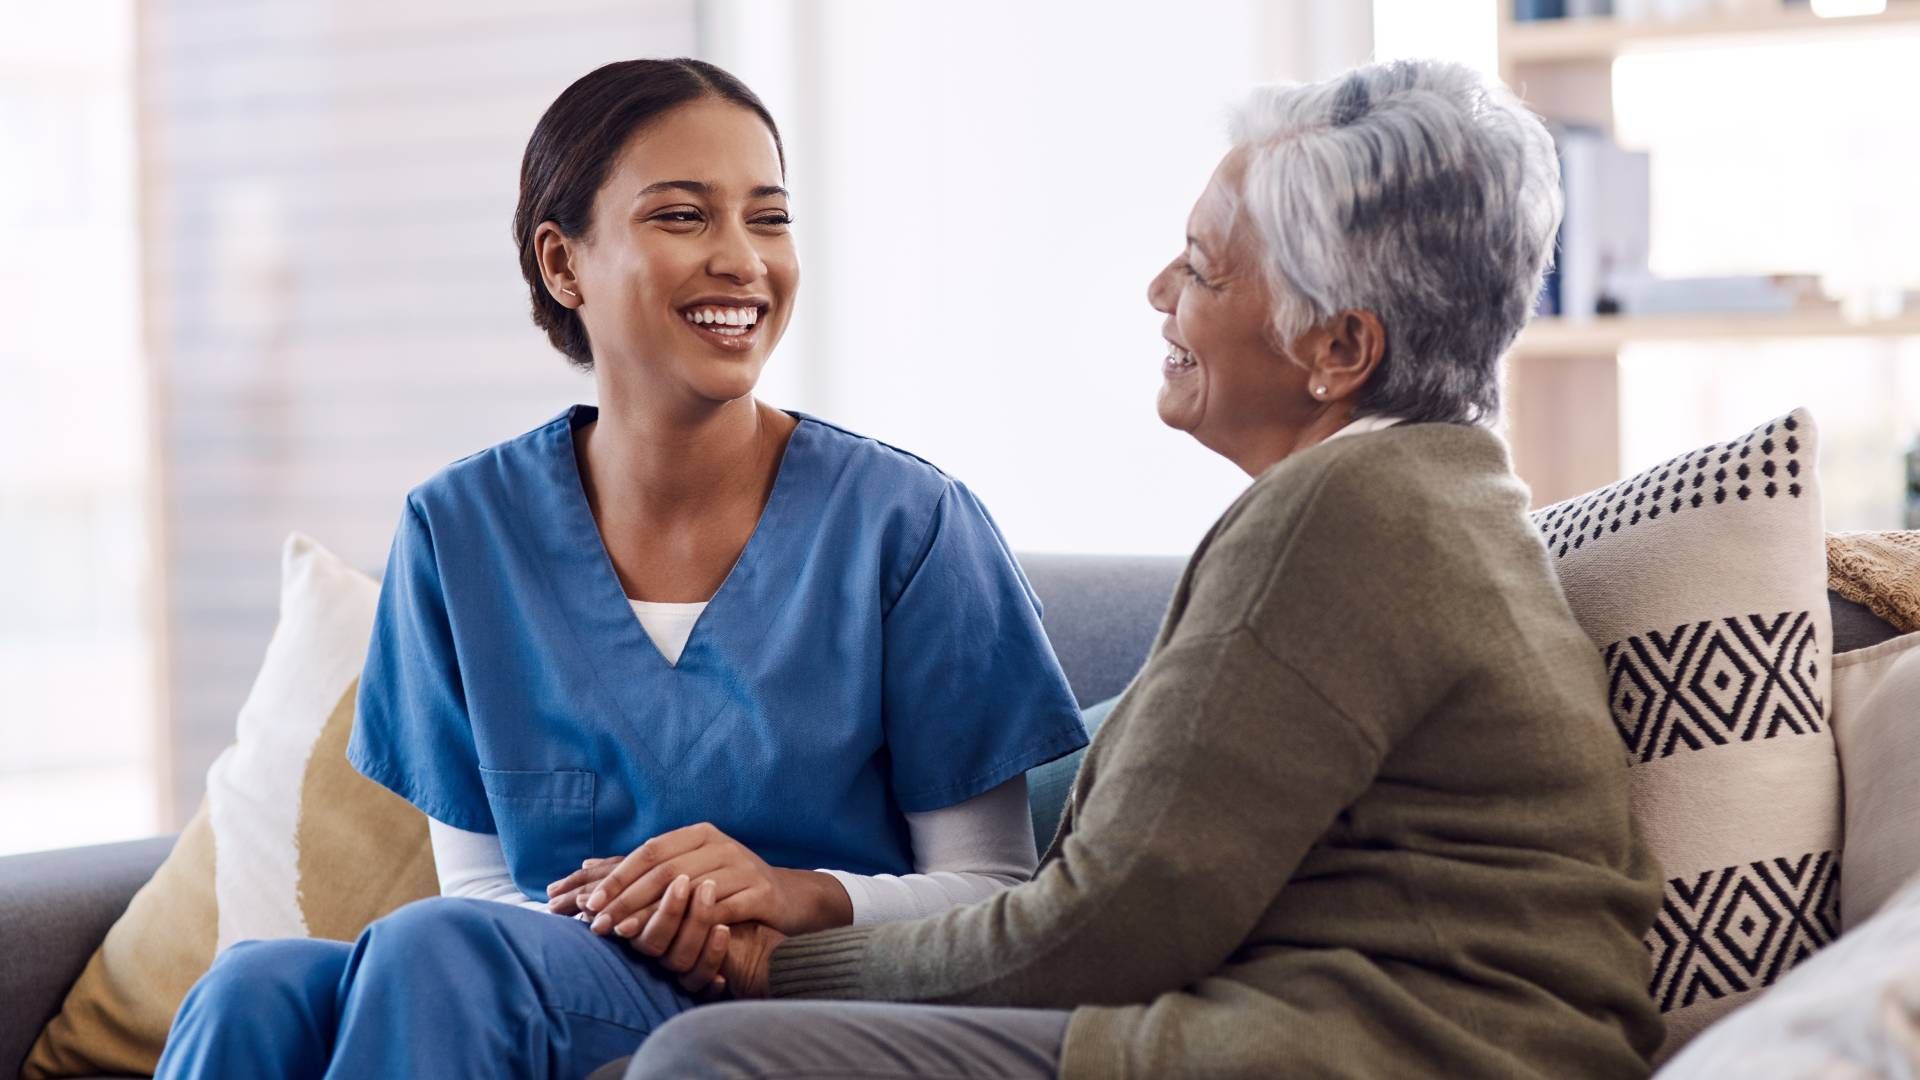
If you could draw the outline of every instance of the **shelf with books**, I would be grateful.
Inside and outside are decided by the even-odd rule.
[[[1608,60],[1630,49],[1732,44],[1745,37],[1771,41],[1846,33],[1874,32],[1896,24],[1920,24],[1920,0],[1888,0],[1884,10],[1875,13],[1830,17],[1815,14],[1809,6],[1797,5],[1669,19],[1623,19],[1612,16],[1513,21],[1510,16],[1502,19],[1500,49],[1503,65],[1512,70],[1541,65]]]
[[[1920,337],[1920,312],[1894,318],[1860,322],[1850,321],[1831,311],[1787,314],[1715,314],[1643,316],[1602,316],[1580,321],[1549,317],[1536,318],[1522,333],[1507,355],[1516,361],[1613,356],[1624,346],[1638,342],[1805,338]]]
[[[1701,15],[1659,18],[1606,15],[1517,20],[1514,6],[1527,0],[1490,0],[1497,5],[1497,50],[1500,76],[1537,111],[1556,120],[1611,131],[1613,62],[1626,53],[1791,44],[1873,35],[1902,30],[1920,31],[1920,0],[1886,0],[1880,9],[1852,15],[1821,15],[1808,3],[1783,0],[1698,0],[1701,6],[1730,5],[1730,9]],[[1609,0],[1616,10],[1625,0]]]
[[[1873,32],[1898,24],[1920,24],[1920,0],[1888,0],[1884,10],[1873,13],[1832,17],[1819,15],[1805,4],[1669,19],[1623,19],[1612,16],[1547,19],[1519,22],[1509,16],[1501,19],[1500,55],[1507,70],[1572,62],[1605,61],[1631,49],[1733,44],[1744,37],[1775,41],[1848,33]]]
[[[1767,0],[1493,0],[1500,76],[1551,126],[1560,150],[1566,217],[1557,245],[1556,273],[1545,294],[1543,311],[1559,317],[1537,317],[1508,353],[1505,425],[1519,472],[1541,505],[1617,480],[1623,423],[1618,356],[1637,343],[1920,338],[1920,312],[1867,322],[1847,320],[1836,307],[1822,305],[1821,279],[1811,268],[1795,276],[1659,277],[1649,271],[1651,207],[1660,194],[1648,147],[1619,145],[1615,128],[1617,58],[1662,53],[1677,54],[1673,63],[1716,62],[1730,51],[1766,46],[1885,41],[1888,36],[1920,34],[1920,0],[1887,0],[1877,12],[1823,17],[1807,1]],[[1708,108],[1720,97],[1679,94],[1671,108]],[[1593,10],[1642,12],[1662,10],[1671,18],[1581,14]],[[1521,19],[1522,12],[1571,12],[1573,17]],[[1712,12],[1693,16],[1677,14],[1690,8]]]

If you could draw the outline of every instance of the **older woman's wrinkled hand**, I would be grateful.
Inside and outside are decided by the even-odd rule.
[[[767,995],[771,953],[788,936],[761,922],[746,922],[730,925],[713,921],[717,910],[711,881],[693,889],[685,877],[678,878],[629,944],[636,950],[657,960],[689,993],[705,996],[763,997]]]

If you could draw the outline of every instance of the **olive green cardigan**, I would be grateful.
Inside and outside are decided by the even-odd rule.
[[[1500,441],[1478,427],[1424,423],[1327,441],[1268,469],[1218,522],[1189,563],[1148,661],[1096,737],[1079,771],[1061,828],[1033,880],[988,900],[922,920],[798,936],[772,957],[774,995],[1072,1009],[1061,1068],[1065,1077],[1268,1076],[1643,1076],[1663,1029],[1647,990],[1646,935],[1660,898],[1657,869],[1629,821],[1625,751],[1609,716],[1601,660],[1566,608]]]

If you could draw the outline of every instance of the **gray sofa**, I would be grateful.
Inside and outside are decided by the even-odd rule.
[[[57,1011],[67,991],[111,925],[170,850],[171,836],[137,841],[0,858],[0,1075],[15,1075],[39,1031]],[[1183,563],[1181,559],[1065,556],[1030,556],[1022,561],[1043,602],[1048,633],[1080,703],[1090,705],[1118,694],[1143,662]],[[1849,651],[1894,636],[1896,631],[1859,606],[1832,596],[1836,652]],[[1059,806],[1035,805],[1036,818],[1055,818]],[[1036,797],[1058,792],[1058,784],[1034,784]],[[1065,762],[1054,767],[1055,774],[1071,765]]]

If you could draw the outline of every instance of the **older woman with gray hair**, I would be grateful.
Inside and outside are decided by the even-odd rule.
[[[734,996],[785,999],[697,1009],[663,1026],[630,1062],[628,1076],[1044,1076],[1307,1075],[1642,1076],[1661,1035],[1642,944],[1659,900],[1658,873],[1630,823],[1624,755],[1608,714],[1601,662],[1566,607],[1498,436],[1498,360],[1527,320],[1560,218],[1557,167],[1549,134],[1506,90],[1455,64],[1401,63],[1362,68],[1327,83],[1260,89],[1238,112],[1229,151],[1192,211],[1183,249],[1149,288],[1169,342],[1159,414],[1255,478],[1194,553],[1149,658],[1088,750],[1056,837],[1032,882],[929,919],[788,937],[755,924],[733,927],[724,974]]]

